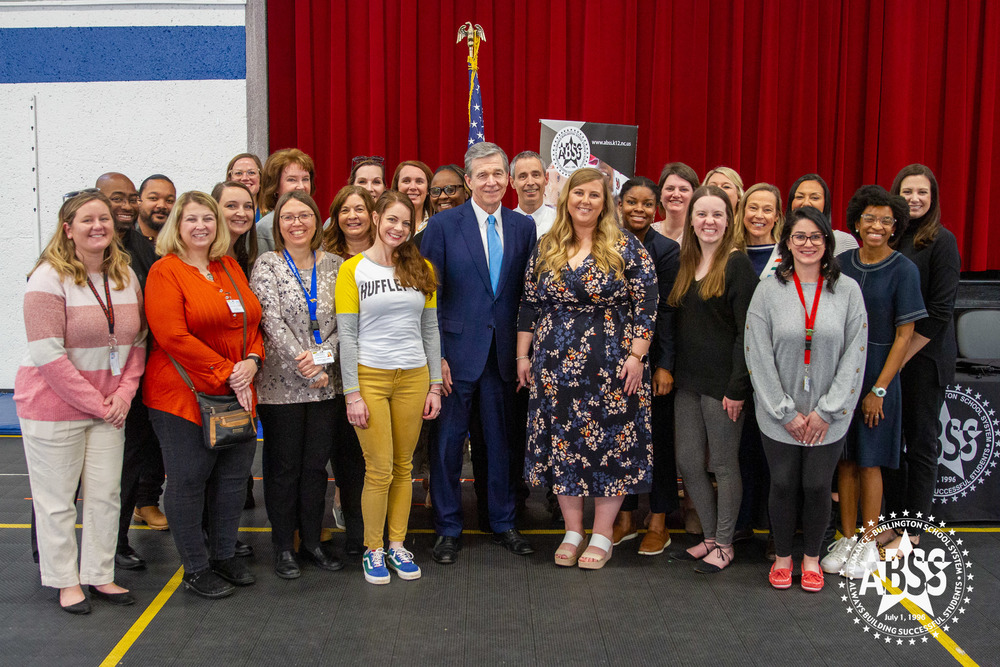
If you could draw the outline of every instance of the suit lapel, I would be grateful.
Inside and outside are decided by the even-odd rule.
[[[486,256],[477,220],[470,202],[460,221],[460,231],[465,240],[474,265],[481,278],[488,293],[492,294],[492,289]]]

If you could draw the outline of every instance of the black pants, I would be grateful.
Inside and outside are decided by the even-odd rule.
[[[164,466],[170,481],[164,497],[165,510],[170,526],[170,530],[186,572],[196,572],[209,568],[209,559],[222,560],[233,557],[240,519],[246,494],[246,479],[252,466],[256,450],[255,442],[215,451],[206,448],[201,426],[173,414],[149,408],[150,418],[161,445]],[[202,526],[202,516],[207,504],[209,515],[207,545]]]
[[[736,526],[737,530],[751,529],[756,526],[762,528],[767,527],[769,523],[766,517],[770,479],[767,461],[764,453],[759,426],[755,414],[755,408],[752,398],[744,403],[745,417],[739,451],[739,459],[743,491],[740,511]]]
[[[328,478],[326,466],[330,454],[335,414],[334,399],[324,401],[288,404],[262,404],[258,406],[264,439],[262,456],[265,506],[272,529],[271,537],[276,552],[293,550],[294,530],[298,529],[303,546],[310,550],[319,546]]]
[[[932,503],[936,484],[940,451],[939,430],[939,417],[946,389],[938,384],[937,368],[932,360],[916,355],[908,363],[900,374],[902,399],[902,426],[904,443],[898,469],[882,468],[886,512],[894,512],[900,516],[905,509],[912,515],[919,513],[926,516],[932,513]],[[917,529],[910,528],[911,534],[921,532]]]
[[[831,503],[831,480],[844,448],[844,438],[829,444],[811,447],[774,441],[762,433],[763,445],[771,475],[770,480],[769,512],[777,557],[786,557],[791,555],[798,511],[798,498],[802,498],[801,514],[804,539],[804,555],[812,557],[819,557],[824,533],[829,522]]]
[[[346,539],[348,544],[363,545],[364,526],[361,508],[361,496],[363,488],[365,472],[365,461],[355,429],[347,420],[346,403],[343,394],[338,394],[334,400],[334,414],[333,435],[330,441],[328,455],[331,462],[336,483],[340,490],[341,507],[344,514]]]
[[[651,430],[653,445],[653,461],[652,484],[649,496],[650,512],[670,514],[679,508],[674,438],[674,393],[664,396],[653,396],[651,404]],[[627,495],[622,503],[621,511],[631,511],[638,508],[638,497],[634,495]]]
[[[159,443],[150,420],[148,410],[142,400],[142,389],[141,384],[130,407],[125,424],[125,440],[121,484],[121,506],[118,537],[118,550],[129,547],[128,532],[132,519],[134,507],[159,504],[159,493],[163,478],[163,462]],[[153,475],[159,474],[160,482],[153,486],[149,478],[140,498],[140,481],[144,473],[148,475],[151,471]]]

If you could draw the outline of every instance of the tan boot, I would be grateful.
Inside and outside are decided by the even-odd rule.
[[[650,556],[661,554],[671,543],[670,535],[665,523],[666,513],[651,513],[649,517],[648,530],[640,545],[638,554]]]
[[[134,508],[133,519],[137,522],[146,523],[151,530],[164,531],[169,529],[169,525],[166,517],[157,505],[152,506],[138,507]]]
[[[633,520],[633,513],[629,511],[627,512],[619,512],[613,526],[612,543],[616,546],[622,542],[637,538],[638,531]]]

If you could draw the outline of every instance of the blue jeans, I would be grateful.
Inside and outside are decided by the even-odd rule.
[[[240,519],[246,495],[247,480],[256,450],[256,442],[211,452],[205,445],[201,426],[175,415],[150,408],[149,415],[160,443],[168,482],[164,496],[164,506],[171,532],[186,572],[199,572],[209,567],[209,559],[222,560],[233,557]],[[202,526],[202,517],[207,505],[208,515],[208,544],[206,544]]]

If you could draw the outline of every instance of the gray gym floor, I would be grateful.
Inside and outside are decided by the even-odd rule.
[[[275,577],[260,484],[255,489],[258,508],[244,512],[241,537],[257,551],[251,562],[259,581],[224,600],[206,601],[178,588],[180,564],[169,533],[135,527],[131,543],[150,565],[144,572],[121,572],[116,580],[133,591],[140,604],[121,609],[96,601],[91,615],[76,618],[59,611],[55,590],[42,587],[29,550],[30,493],[20,438],[0,437],[0,617],[1,665],[310,665],[382,663],[572,665],[596,664],[769,665],[915,665],[1000,664],[1000,534],[995,526],[962,526],[959,533],[974,565],[974,592],[959,623],[952,623],[945,639],[891,646],[858,629],[841,599],[840,578],[828,575],[824,592],[809,595],[797,587],[779,592],[768,586],[763,536],[737,546],[735,564],[715,576],[695,574],[689,563],[636,555],[638,541],[622,543],[605,569],[593,572],[555,567],[551,558],[562,532],[552,529],[543,492],[534,491],[520,525],[537,550],[533,556],[517,558],[477,531],[467,531],[456,565],[435,565],[428,552],[433,542],[429,509],[422,507],[423,491],[416,482],[409,544],[424,572],[421,580],[376,586],[365,583],[359,561],[334,574],[304,566],[302,578],[289,582]],[[466,485],[467,526],[475,527],[475,504],[471,484]],[[683,531],[676,531],[675,546],[691,543]],[[253,472],[260,474],[259,456]]]

